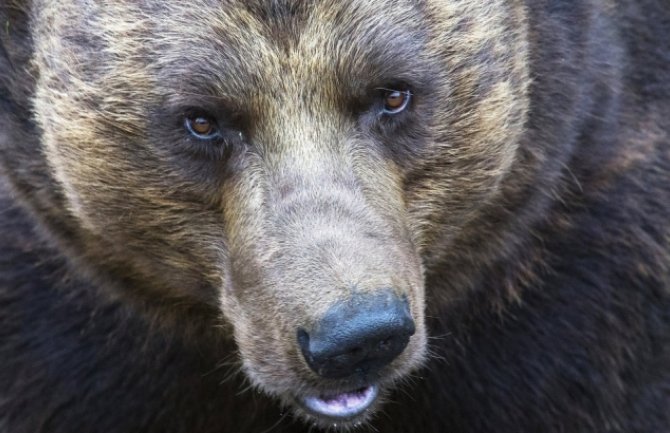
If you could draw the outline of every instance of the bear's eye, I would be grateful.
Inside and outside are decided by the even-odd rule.
[[[402,112],[408,107],[412,94],[410,90],[381,89],[384,102],[384,107],[383,112],[386,114],[397,114]]]
[[[215,121],[210,117],[203,115],[194,115],[190,116],[187,116],[184,121],[184,125],[187,131],[196,138],[208,140],[218,137],[219,131]]]

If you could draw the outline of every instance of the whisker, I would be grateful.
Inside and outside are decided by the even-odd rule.
[[[269,433],[280,425],[281,422],[285,419],[288,414],[288,412],[284,412],[280,417],[272,426],[265,430],[260,433]]]

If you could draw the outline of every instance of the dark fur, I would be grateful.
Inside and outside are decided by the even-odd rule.
[[[371,422],[371,431],[408,433],[541,432],[656,433],[670,431],[670,13],[666,0],[575,1],[527,1],[530,84],[528,116],[510,169],[494,199],[479,195],[483,203],[457,233],[446,231],[462,209],[426,200],[431,210],[422,261],[425,266],[426,323],[430,355],[423,368],[407,383],[397,386]],[[34,50],[26,3],[11,0],[0,5],[0,156],[3,175],[0,192],[0,431],[9,433],[62,432],[306,432],[310,428],[268,396],[248,390],[244,375],[238,374],[237,345],[231,338],[231,324],[221,320],[212,281],[216,271],[203,261],[200,275],[190,263],[196,247],[180,238],[171,245],[160,244],[162,225],[146,223],[116,245],[94,248],[101,240],[81,228],[68,212],[63,190],[56,186],[43,153],[42,132],[33,118],[31,102],[39,72],[30,60]],[[402,171],[407,201],[436,196],[425,188],[429,180],[459,173],[458,165],[416,167],[430,134],[421,123],[435,111],[444,124],[458,121],[439,116],[441,99],[432,92],[433,81],[445,77],[417,58],[416,73],[425,77],[425,117],[417,117],[411,136],[398,135],[399,145],[384,155]],[[301,2],[249,2],[249,12],[265,20],[276,20],[275,37],[288,47],[300,32]],[[185,164],[175,169],[185,188],[166,200],[200,206],[193,184],[209,182],[211,166]],[[127,247],[130,261],[141,251],[156,252],[179,244],[184,249],[162,258],[176,270],[139,263],[133,268],[113,251]],[[458,135],[440,130],[451,142],[477,147],[484,118],[464,117]],[[141,129],[128,114],[104,132],[110,137],[133,137]],[[487,82],[477,83],[478,94],[469,91],[471,83],[455,79],[449,92],[477,100],[488,92]],[[374,57],[377,62],[407,61],[399,69],[411,70],[412,44],[400,50],[399,59]],[[497,65],[488,50],[464,61],[476,65]],[[150,167],[152,155],[137,153],[127,164]],[[104,65],[92,58],[85,72],[94,79]],[[173,215],[162,224],[182,225],[190,217]],[[184,74],[186,66],[175,64],[168,81]],[[205,209],[192,220],[210,225]],[[478,182],[473,177],[456,185],[465,190]],[[100,50],[96,40],[86,40],[92,53]],[[153,104],[149,97],[137,92],[139,103]],[[258,81],[239,82],[251,92]],[[211,190],[207,207],[218,206]],[[180,282],[164,290],[173,275]],[[121,183],[132,181],[129,174],[117,177]],[[364,39],[369,36],[355,32],[347,37]],[[255,275],[235,275],[245,283]],[[344,60],[343,74],[354,69]],[[188,72],[206,77],[209,70],[205,70]],[[454,194],[445,203],[460,203]]]

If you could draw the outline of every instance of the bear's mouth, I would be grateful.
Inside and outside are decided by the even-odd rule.
[[[327,418],[335,421],[346,420],[357,417],[366,411],[375,401],[379,394],[379,387],[375,385],[369,385],[352,391],[333,394],[324,394],[316,396],[307,396],[297,399],[302,407],[315,416],[320,417]]]

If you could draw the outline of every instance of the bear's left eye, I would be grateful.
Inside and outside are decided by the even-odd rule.
[[[383,113],[394,115],[403,112],[409,105],[412,95],[411,91],[409,90],[385,89],[381,89],[384,104]]]
[[[210,140],[219,137],[219,130],[215,120],[208,116],[204,115],[186,115],[184,122],[184,127],[191,135],[199,139]]]

